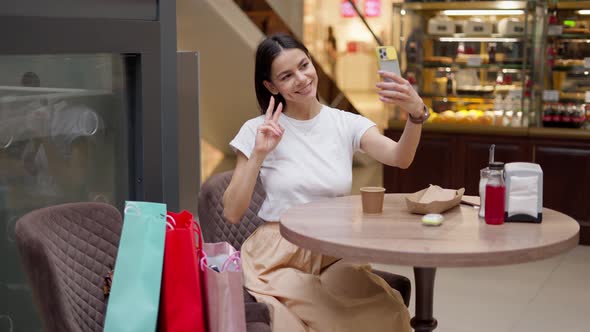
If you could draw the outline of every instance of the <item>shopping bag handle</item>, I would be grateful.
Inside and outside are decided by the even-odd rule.
[[[167,214],[166,217],[166,223],[167,227],[171,230],[174,230],[176,227],[176,220],[171,216]]]
[[[220,270],[220,272],[228,271],[229,265],[233,263],[236,267],[235,271],[239,271],[242,269],[240,268],[241,258],[240,253],[241,252],[237,251],[228,256],[228,257],[223,264]],[[203,256],[200,261],[200,267],[203,272],[206,270],[208,265],[207,260],[207,256],[205,252],[201,250],[201,252]]]
[[[131,202],[128,202],[125,207],[124,210],[124,214],[131,214],[130,211],[132,210],[137,213],[135,215],[139,216],[141,215],[141,211],[138,206]]]
[[[201,228],[198,222],[193,218],[192,221],[198,235],[198,246],[197,250],[201,250],[201,252],[203,252],[202,249],[203,245],[202,232]]]
[[[229,265],[233,263],[236,267],[236,271],[240,271],[241,256],[239,251],[236,251],[228,257],[221,268],[222,271],[226,271],[228,269]]]
[[[208,264],[207,263],[207,257],[205,252],[201,250],[202,258],[200,260],[200,268],[203,273],[206,269]]]

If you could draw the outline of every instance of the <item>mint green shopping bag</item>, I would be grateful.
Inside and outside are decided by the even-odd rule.
[[[110,292],[104,326],[104,332],[146,332],[155,331],[158,314],[166,225],[166,204],[128,201],[125,206],[124,213],[124,221],[114,269],[113,280]]]

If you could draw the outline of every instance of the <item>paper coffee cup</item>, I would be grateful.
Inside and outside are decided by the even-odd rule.
[[[382,213],[383,207],[385,188],[381,187],[363,187],[360,188],[362,204],[363,213],[374,214]]]

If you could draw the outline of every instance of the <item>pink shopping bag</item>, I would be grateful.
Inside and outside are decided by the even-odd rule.
[[[228,242],[219,242],[217,243],[203,243],[203,256],[201,260],[201,269],[204,273],[204,283],[205,303],[207,322],[209,332],[246,332],[245,311],[245,307],[243,295],[243,278],[239,253]]]

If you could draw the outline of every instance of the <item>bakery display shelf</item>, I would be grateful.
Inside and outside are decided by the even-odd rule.
[[[561,103],[584,103],[585,99],[583,96],[578,98],[570,97],[560,97],[560,98],[558,102]]]
[[[583,67],[585,66],[583,65],[573,65],[569,66],[565,65],[567,66],[556,66],[552,67],[552,71],[557,72],[579,73],[582,73],[590,71],[590,68]]]
[[[439,35],[425,34],[423,38],[443,42],[471,42],[494,43],[502,43],[523,42],[531,39],[530,37],[526,38],[523,36],[508,36],[497,34],[492,34],[477,36],[479,35],[467,35],[463,33],[457,33],[450,35]]]
[[[450,64],[451,63],[429,62],[424,62],[422,66],[418,65],[413,66],[420,68],[420,67],[427,68],[440,68],[463,69],[469,68],[476,69],[485,69],[490,71],[507,70],[522,70],[524,66],[516,64],[482,64],[477,66],[473,66],[466,64],[460,64],[456,63]],[[524,70],[531,70],[532,68],[527,66]]]
[[[425,11],[452,10],[485,10],[496,9],[500,10],[509,9],[526,9],[527,1],[459,1],[454,2],[425,2],[403,3],[397,4],[406,10]]]
[[[427,94],[420,95],[425,98],[430,98],[438,100],[444,100],[452,102],[458,101],[477,102],[494,100],[495,96],[492,91],[492,93],[487,93],[482,95],[474,94],[461,94],[445,95]]]
[[[590,34],[560,34],[562,35],[553,36],[549,36],[547,37],[552,37],[558,39],[562,41],[569,41],[586,42],[590,43]]]
[[[586,9],[590,8],[590,1],[558,1],[557,4],[557,8],[560,9]]]

